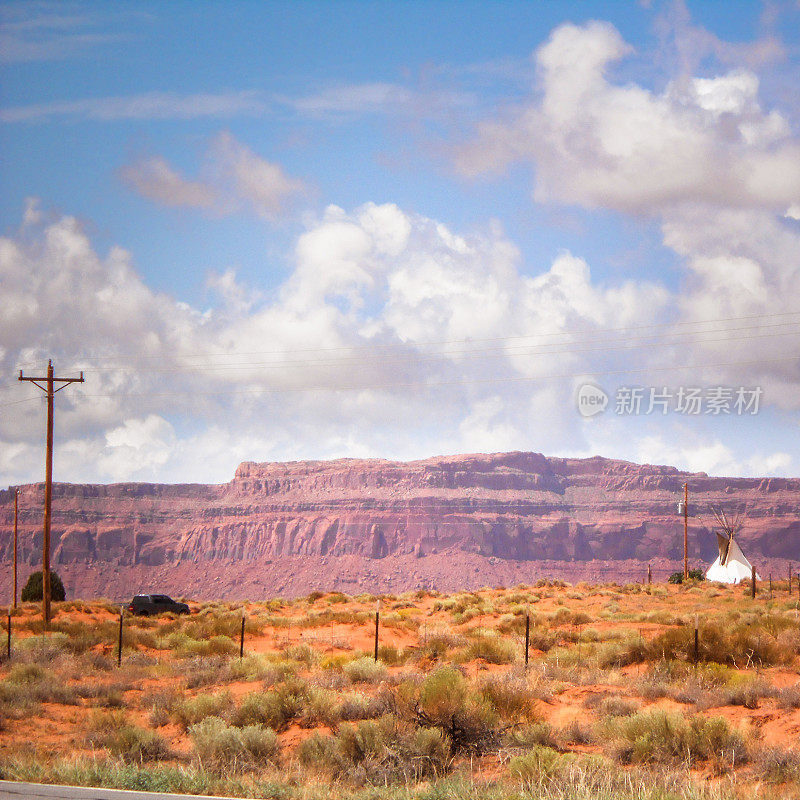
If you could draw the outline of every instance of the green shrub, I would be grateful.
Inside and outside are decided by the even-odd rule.
[[[712,757],[730,764],[738,764],[747,760],[748,754],[746,744],[739,733],[732,731],[724,719],[718,717],[706,718],[698,715],[688,719],[680,715],[657,711],[640,713],[618,720],[602,729],[602,735],[611,739],[611,746],[617,758],[624,762],[647,763],[679,762],[688,759],[707,759]]]
[[[533,724],[512,728],[506,735],[506,742],[508,746],[512,747],[528,749],[538,745],[551,748],[558,746],[551,727],[547,722],[539,722]]]
[[[349,692],[342,696],[339,711],[340,720],[353,721],[376,718],[381,716],[386,710],[386,705],[381,698],[367,696],[357,692]]]
[[[217,694],[209,693],[201,693],[192,698],[187,698],[175,704],[172,713],[173,719],[179,724],[185,728],[198,723],[208,717],[220,717],[231,709],[233,702],[231,695],[228,691]]]
[[[275,730],[283,730],[290,722],[301,714],[307,707],[310,695],[308,687],[303,681],[294,679],[281,684],[274,689],[266,692],[253,692],[244,696],[239,705],[232,714],[232,722],[239,727],[256,724],[265,725]]]
[[[744,668],[756,665],[769,665],[785,663],[793,657],[782,648],[775,637],[758,625],[742,624],[732,627],[706,623],[700,630],[698,653],[698,660],[702,662],[713,662]],[[651,660],[694,660],[694,629],[687,626],[666,631],[647,643],[646,657]]]
[[[399,686],[395,696],[395,701],[399,709],[419,726],[439,729],[449,739],[454,752],[468,751],[483,752],[497,744],[501,733],[498,714],[484,696],[471,690],[461,673],[451,667],[444,667],[429,675],[420,687],[405,683]]]
[[[386,675],[386,667],[379,662],[374,661],[372,657],[364,657],[345,664],[342,668],[343,674],[353,683],[377,683],[385,679]]]
[[[438,729],[405,727],[396,717],[389,715],[377,720],[343,724],[336,736],[312,735],[301,744],[298,751],[300,761],[303,765],[358,784],[408,783],[426,778],[434,778],[446,774],[451,766],[450,745],[445,735]]]
[[[451,650],[465,646],[467,642],[463,636],[451,634],[446,632],[438,632],[423,638],[422,646],[418,652],[418,657],[434,660],[441,660],[447,657]]]
[[[175,638],[178,643],[175,654],[180,657],[223,655],[232,655],[238,652],[238,645],[229,637],[222,635],[216,635],[206,639],[197,640],[186,635],[182,634]]]
[[[38,571],[31,574],[22,590],[21,597],[22,602],[35,602],[43,600],[43,575],[42,571]],[[50,585],[51,599],[54,601],[64,601],[66,596],[65,590],[61,579],[57,572],[50,570]]]
[[[59,703],[65,705],[77,705],[80,698],[75,687],[70,685],[53,671],[35,663],[21,663],[12,666],[5,681],[0,682],[0,702],[17,705],[29,712],[37,703],[48,702]]]
[[[283,650],[283,654],[286,659],[296,661],[310,667],[319,661],[319,654],[311,647],[306,643],[301,643],[287,647]]]
[[[121,710],[96,710],[90,714],[88,741],[92,746],[102,747],[127,762],[156,761],[174,756],[166,743],[157,733],[130,723],[125,712]]]
[[[631,716],[639,710],[640,704],[636,701],[627,697],[615,696],[602,698],[598,706],[598,711],[602,716],[623,717]]]
[[[341,706],[335,693],[321,688],[313,688],[310,693],[301,713],[301,723],[303,727],[313,728],[323,725],[335,729],[338,725],[341,718]]]
[[[551,748],[539,745],[534,745],[529,753],[512,758],[509,764],[509,771],[513,777],[522,782],[523,786],[530,790],[540,786],[555,774],[559,758],[558,752]]]
[[[501,678],[494,678],[484,682],[480,690],[481,695],[505,722],[532,721],[536,716],[534,705],[534,697],[527,683],[524,679],[505,676]]]
[[[488,663],[495,664],[508,664],[514,661],[518,651],[518,647],[508,640],[493,636],[482,635],[477,637],[467,646],[466,655],[467,660],[482,659]]]
[[[173,754],[162,737],[157,733],[132,724],[127,724],[109,732],[102,744],[113,754],[118,755],[128,762],[156,761],[171,758]]]
[[[230,726],[223,720],[218,717],[209,717],[189,727],[188,731],[193,743],[195,753],[203,764],[212,768],[235,772],[268,761],[275,761],[278,751],[278,743],[276,733],[269,728],[261,725],[251,725],[240,728]]]

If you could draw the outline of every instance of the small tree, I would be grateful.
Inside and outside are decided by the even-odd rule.
[[[43,576],[41,570],[31,574],[25,586],[22,591],[21,598],[22,602],[34,602],[43,600]],[[59,576],[56,572],[51,570],[50,577],[51,599],[54,601],[65,601],[65,590],[62,582]]]

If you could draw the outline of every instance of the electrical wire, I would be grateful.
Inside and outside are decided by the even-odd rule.
[[[128,398],[201,397],[275,394],[305,392],[362,391],[408,388],[428,389],[476,384],[501,384],[532,382],[558,379],[618,375],[629,375],[656,372],[710,369],[782,363],[800,360],[800,355],[771,359],[762,359],[704,364],[685,364],[656,367],[628,368],[613,370],[594,370],[589,368],[576,372],[544,375],[482,378],[463,378],[447,381],[413,381],[376,384],[325,385],[294,387],[258,387],[201,391],[197,390],[187,390],[183,392],[131,392],[80,394],[82,398],[90,399],[111,398],[124,399]],[[1,404],[0,408],[33,401],[42,398],[33,397]]]
[[[211,363],[185,364],[168,367],[114,367],[112,371],[135,371],[139,373],[178,373],[203,372],[225,370],[248,370],[258,367],[285,369],[290,368],[338,367],[375,362],[382,364],[412,364],[438,361],[451,356],[481,359],[517,357],[531,355],[570,354],[615,350],[630,351],[655,343],[667,346],[676,344],[685,345],[687,341],[677,339],[665,340],[660,337],[635,337],[622,340],[593,342],[593,346],[574,346],[582,343],[563,343],[535,346],[518,345],[510,347],[436,352],[432,353],[417,352],[401,354],[394,358],[387,355],[374,354],[361,357],[345,357],[321,360],[287,360],[215,364]],[[750,333],[711,339],[696,339],[690,343],[702,345],[748,339],[800,335],[800,327],[790,330]],[[732,328],[703,332],[703,335],[753,330],[748,326],[743,328]],[[799,321],[779,323],[759,327],[775,328],[790,325],[800,325]],[[698,336],[695,332],[675,333],[670,336]]]
[[[483,343],[488,342],[501,342],[558,337],[589,337],[594,341],[600,333],[615,333],[662,329],[666,330],[684,326],[714,325],[723,322],[734,322],[748,320],[764,320],[765,314],[754,314],[702,320],[665,323],[655,323],[646,325],[570,330],[545,333],[483,338],[470,338],[435,340],[416,342],[369,343],[358,345],[273,350],[204,352],[193,354],[182,353],[182,358],[229,358],[233,355],[284,355],[296,353],[317,353],[351,351],[364,351],[371,352],[376,349],[384,349],[407,345],[423,348],[435,345]],[[109,363],[110,368],[115,368],[120,360],[134,360],[163,359],[163,354],[113,354],[106,356],[82,356],[78,363],[102,362],[108,359],[114,359],[113,363]],[[770,313],[769,319],[781,317],[800,317],[800,310],[794,311]],[[675,332],[675,335],[689,335],[716,332],[699,330],[701,331]],[[17,366],[22,369],[37,367],[38,361]],[[793,321],[787,321],[776,325],[797,324],[800,319]],[[770,325],[757,325],[757,327],[770,327]]]

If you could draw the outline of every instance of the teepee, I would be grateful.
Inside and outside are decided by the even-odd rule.
[[[743,523],[738,515],[730,521],[722,510],[718,511],[714,510],[715,517],[721,530],[716,532],[719,554],[717,558],[706,573],[706,580],[733,584],[737,584],[752,577],[752,566],[734,539],[734,535],[742,529]],[[755,577],[760,580],[760,575]]]

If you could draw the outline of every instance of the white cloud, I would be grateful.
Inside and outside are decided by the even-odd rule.
[[[445,452],[512,449],[557,450],[582,448],[599,425],[585,427],[574,406],[574,374],[675,365],[704,355],[697,347],[659,351],[655,365],[650,348],[619,352],[597,348],[605,329],[665,322],[676,299],[661,285],[630,281],[620,285],[599,285],[585,261],[565,252],[532,278],[520,269],[520,253],[497,226],[461,234],[432,219],[406,213],[397,206],[367,204],[350,212],[332,205],[296,241],[291,273],[275,296],[259,298],[227,271],[211,279],[221,302],[211,309],[194,308],[150,289],[136,273],[128,253],[116,247],[101,257],[76,219],[29,212],[19,234],[0,238],[0,271],[6,312],[0,319],[0,360],[6,376],[39,368],[51,356],[59,371],[85,369],[87,381],[58,395],[57,478],[77,480],[226,480],[239,460],[314,458],[359,454],[410,458]],[[11,380],[0,387],[0,482],[37,479],[41,462],[41,397]],[[683,296],[688,316],[692,300],[716,309],[720,265],[696,270],[703,282]],[[713,221],[704,237],[676,228],[674,244],[714,262]],[[731,449],[731,464],[747,471],[788,468],[786,462],[756,448],[748,459]],[[728,458],[718,447],[690,442],[691,465],[708,470]],[[656,446],[637,450],[637,438],[624,431],[617,436],[618,455],[649,456]],[[783,241],[766,227],[764,243],[775,247],[775,260],[795,242],[791,233]],[[754,270],[739,292],[769,287],[771,279]],[[766,373],[778,388],[783,377],[775,370]],[[759,260],[759,252],[742,250],[739,257]]]
[[[459,150],[456,164],[467,175],[500,170],[515,160],[532,161],[536,170],[534,196],[537,201],[574,203],[591,208],[611,208],[630,213],[662,212],[680,203],[692,202],[783,210],[800,200],[800,141],[791,134],[787,120],[777,110],[763,111],[758,100],[758,77],[743,67],[710,78],[676,79],[659,93],[634,84],[618,85],[607,79],[608,68],[631,51],[615,28],[607,23],[593,22],[583,26],[561,25],[536,53],[540,94],[506,120],[488,120],[479,127],[477,139]]]
[[[359,114],[377,112],[395,111],[411,103],[415,95],[405,87],[395,84],[376,82],[372,83],[343,85],[325,89],[315,94],[297,98],[286,98],[285,102],[298,111],[312,115],[343,114]]]
[[[362,452],[417,456],[479,444],[492,429],[510,442],[516,429],[530,432],[531,391],[518,392],[514,381],[563,365],[563,357],[527,354],[514,340],[483,348],[452,340],[528,335],[562,330],[565,325],[593,326],[615,318],[636,319],[637,296],[592,285],[588,266],[565,253],[540,279],[526,279],[518,270],[519,253],[498,229],[460,236],[434,220],[407,214],[396,206],[368,204],[350,213],[333,206],[297,240],[292,273],[271,302],[254,302],[230,271],[211,280],[223,302],[211,310],[196,309],[150,290],[135,272],[129,254],[117,247],[100,257],[77,220],[29,213],[20,235],[0,238],[0,267],[6,312],[0,321],[1,357],[6,374],[38,368],[51,356],[59,370],[85,369],[87,382],[59,395],[60,471],[120,480],[128,469],[131,475],[183,479],[175,470],[187,467],[196,435],[178,434],[177,412],[182,430],[217,425],[226,430],[234,450],[246,449],[251,458],[336,455],[351,446]],[[5,478],[33,477],[40,450],[40,410],[37,397],[15,383],[0,387],[0,404],[31,398],[0,418]],[[665,299],[655,290],[642,290],[657,303]],[[502,393],[492,386],[494,376],[501,376]],[[498,408],[496,396],[506,397],[507,409]]]
[[[259,156],[228,133],[222,133],[217,138],[212,148],[222,182],[230,185],[232,195],[249,205],[260,216],[272,219],[280,215],[294,199],[306,191],[306,186],[302,181],[288,176],[280,166]]]
[[[120,169],[120,177],[129,187],[148,199],[165,206],[213,209],[217,213],[228,214],[244,207],[250,209],[263,218],[273,220],[285,213],[294,201],[308,191],[307,185],[301,180],[288,176],[280,165],[266,160],[253,152],[226,131],[214,139],[207,152],[206,178],[202,180],[187,180],[161,156],[145,157]]]
[[[710,438],[705,441],[697,442],[695,437],[687,433],[678,440],[667,441],[664,437],[657,435],[646,437],[639,441],[636,451],[638,460],[642,463],[674,465],[692,472],[705,472],[711,476],[732,477],[746,474],[753,477],[790,476],[796,474],[797,466],[790,455],[784,452],[777,452],[746,456],[737,456],[731,447],[716,439]]]
[[[106,14],[88,13],[76,10],[74,6],[62,3],[38,2],[28,3],[4,4],[0,26],[0,62],[10,63],[62,59],[79,55],[100,45],[118,43],[129,38],[125,33],[110,33],[102,29],[110,19]],[[131,14],[115,8],[114,12],[118,30]]]
[[[160,157],[149,157],[140,160],[123,168],[120,173],[121,179],[143,196],[160,204],[172,207],[183,206],[202,208],[210,208],[216,199],[214,190],[202,182],[187,180],[168,164],[166,160]]]
[[[704,371],[705,380],[736,385],[761,385],[776,406],[795,409],[800,385],[800,363],[794,358],[798,321],[789,313],[800,311],[800,232],[793,221],[800,203],[800,140],[779,109],[763,110],[759,97],[759,79],[752,69],[771,49],[765,45],[754,50],[729,48],[700,29],[691,26],[682,12],[669,26],[669,35],[695,37],[706,52],[729,64],[744,61],[711,77],[694,77],[682,71],[659,92],[632,83],[618,84],[609,77],[610,68],[632,51],[612,25],[602,22],[560,25],[536,52],[539,85],[527,103],[505,119],[491,119],[480,125],[477,138],[458,152],[458,165],[469,175],[501,169],[513,161],[530,161],[535,167],[534,199],[654,216],[661,221],[664,244],[680,256],[684,270],[681,291],[672,301],[676,312],[671,340],[678,341],[686,323],[750,317],[747,331],[733,322],[707,326],[707,335],[686,337],[686,346],[653,348],[668,364],[682,357],[687,364],[751,362]],[[582,278],[578,261],[563,260],[564,274],[557,274],[558,260],[547,274],[535,279],[542,284],[562,283],[570,308],[609,310],[610,302],[596,304],[594,288]],[[656,287],[651,301],[640,282],[614,288],[626,308],[663,307]],[[558,302],[547,304],[557,314]]]
[[[190,119],[261,115],[268,110],[269,104],[261,92],[253,90],[243,90],[225,93],[201,93],[186,95],[170,92],[151,92],[138,95],[90,98],[8,107],[0,110],[0,121],[8,123],[39,122],[60,118],[80,117],[101,121],[144,119]]]

